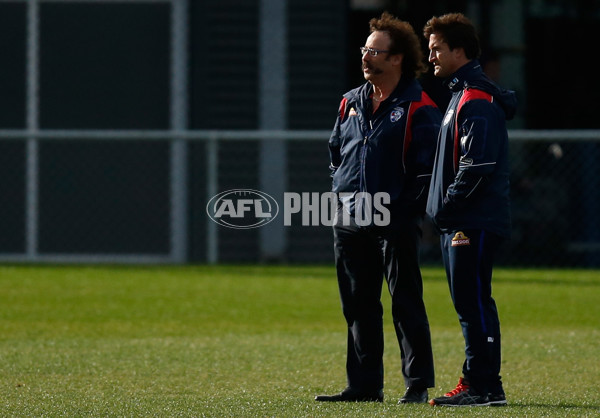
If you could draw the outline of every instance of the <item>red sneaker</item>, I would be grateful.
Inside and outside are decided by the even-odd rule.
[[[474,389],[469,386],[467,381],[463,378],[460,378],[458,384],[455,389],[445,394],[444,396],[430,400],[430,405],[435,406],[456,407],[479,406],[490,406],[490,401],[487,394],[483,395],[477,393]]]
[[[451,397],[469,389],[469,385],[467,381],[462,377],[460,377],[457,386],[453,390],[449,392],[444,395],[446,397]]]

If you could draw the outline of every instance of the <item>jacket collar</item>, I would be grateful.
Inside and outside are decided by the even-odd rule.
[[[460,68],[451,76],[444,80],[443,84],[448,87],[451,91],[455,92],[463,89],[468,85],[468,81],[473,79],[479,77],[483,71],[481,65],[477,59],[473,59],[464,65]]]
[[[413,78],[414,79],[401,79],[400,81],[394,90],[386,100],[386,102],[391,100],[393,102],[397,103],[409,101],[417,101],[421,99],[421,95],[422,89],[417,80]],[[350,100],[357,100],[367,104],[373,91],[373,87],[371,83],[367,82],[361,86],[351,91],[344,95],[346,97]]]

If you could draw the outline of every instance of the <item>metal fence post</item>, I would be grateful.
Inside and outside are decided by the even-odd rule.
[[[218,136],[212,135],[206,142],[206,167],[207,165],[206,178],[207,183],[206,186],[207,194],[206,201],[208,202],[211,198],[217,194],[218,182]],[[215,264],[219,261],[218,240],[218,225],[208,216],[206,216],[206,240],[207,262],[210,264]]]
[[[187,54],[188,46],[187,38],[188,34],[188,19],[187,0],[173,0],[171,4],[171,113],[171,128],[175,133],[185,131],[188,127],[187,102],[188,79],[187,72],[188,58]],[[183,263],[187,261],[188,255],[188,235],[187,208],[188,194],[187,169],[188,163],[187,141],[183,138],[175,138],[170,144],[171,154],[171,257],[175,263]]]
[[[286,59],[287,39],[286,26],[287,0],[261,0],[260,5],[259,72],[260,76],[259,93],[260,114],[259,112],[260,129],[267,130],[284,130],[287,126],[287,82]],[[287,181],[286,141],[282,139],[275,141],[264,139],[260,141],[260,189],[269,194],[278,202],[283,196]],[[265,260],[280,260],[284,257],[286,244],[285,228],[277,221],[266,225],[260,231],[260,259]]]
[[[33,134],[27,139],[26,148],[26,174],[25,178],[26,186],[25,206],[26,210],[25,246],[26,258],[31,261],[36,260],[38,248],[38,202],[39,177],[38,152],[38,144],[35,134],[38,130],[39,120],[39,5],[38,0],[30,0],[27,4],[27,16],[26,55],[27,59],[26,68],[26,128]]]

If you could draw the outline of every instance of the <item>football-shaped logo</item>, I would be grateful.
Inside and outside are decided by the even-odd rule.
[[[266,193],[260,191],[249,189],[235,189],[222,192],[211,198],[206,207],[206,212],[211,219],[218,224],[227,227],[237,229],[247,229],[261,227],[273,221],[279,212],[279,207],[275,199]]]

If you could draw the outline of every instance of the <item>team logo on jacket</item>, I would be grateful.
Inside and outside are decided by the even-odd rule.
[[[390,119],[392,123],[394,123],[401,119],[404,113],[404,108],[400,107],[395,107],[392,111],[390,115]]]
[[[349,116],[357,116],[357,113],[355,109],[353,108],[355,107],[352,107],[349,112]]]
[[[466,236],[463,232],[459,231],[455,235],[452,239],[451,247],[462,246],[466,246],[470,245],[470,238]]]

